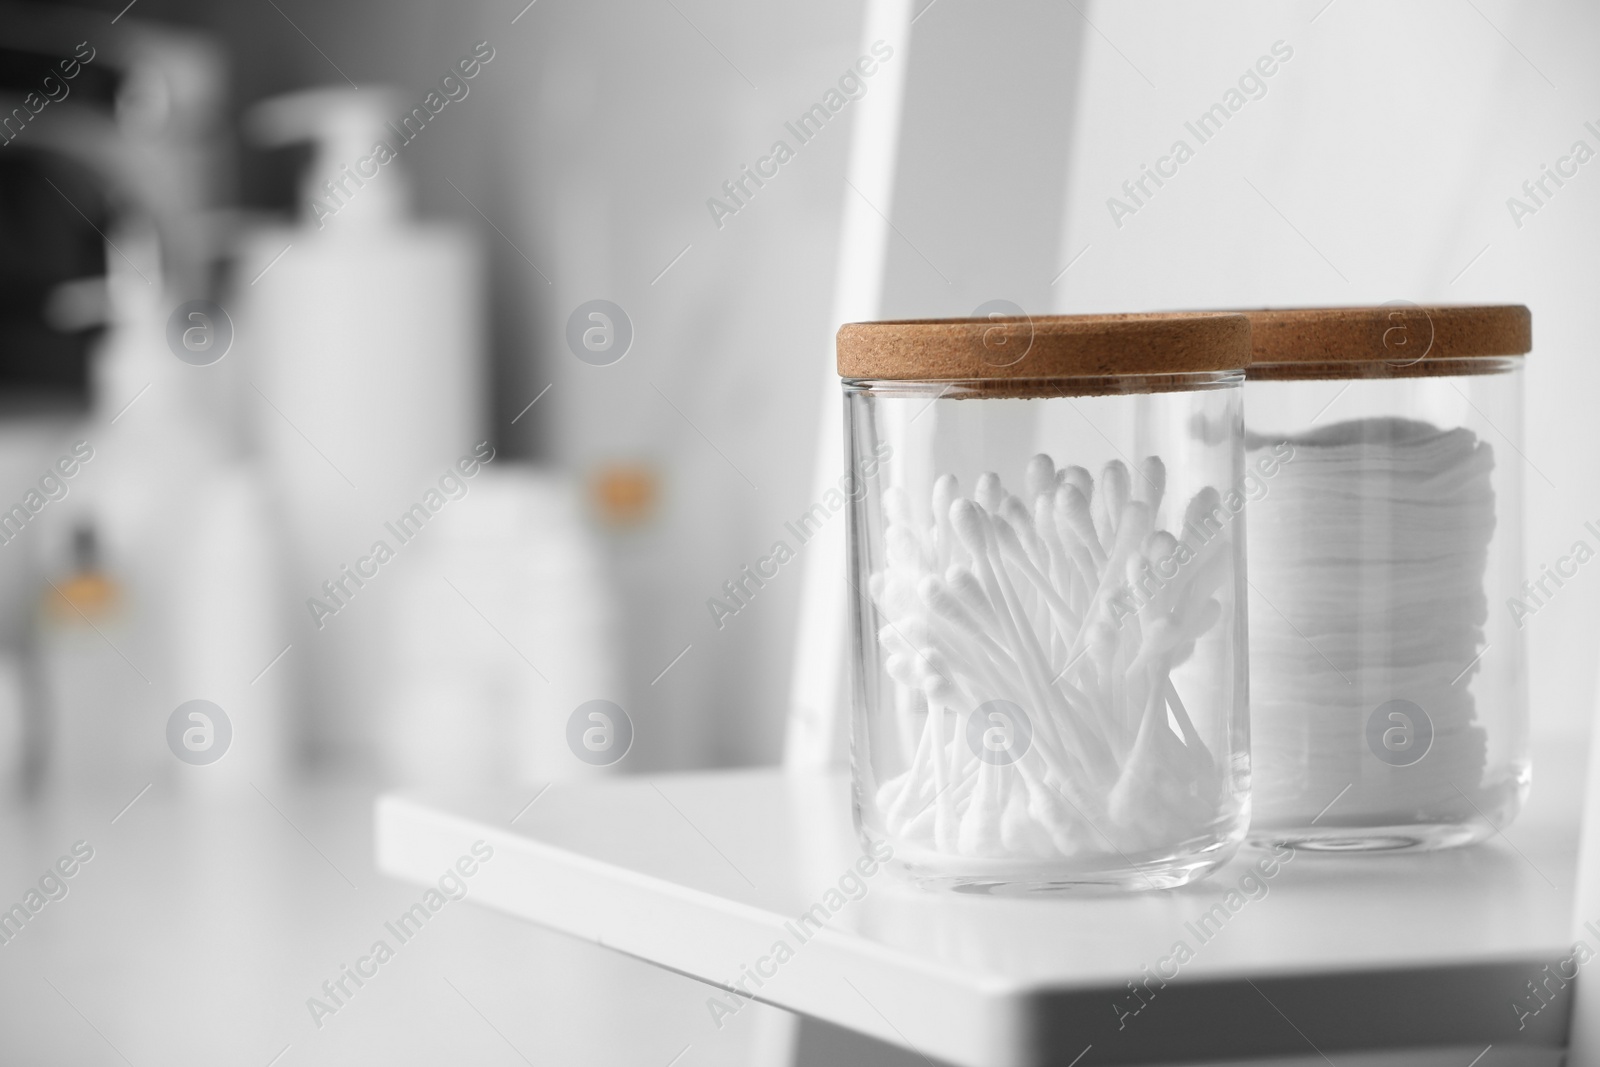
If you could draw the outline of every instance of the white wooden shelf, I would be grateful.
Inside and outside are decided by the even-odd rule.
[[[408,881],[430,882],[480,838],[497,851],[472,883],[473,900],[724,988],[740,983],[759,999],[944,1061],[976,1067],[1068,1063],[1092,1045],[1080,1064],[1159,1063],[1405,1048],[1495,1048],[1480,1064],[1558,1062],[1568,1029],[1568,997],[1520,1021],[1512,1005],[1546,964],[1570,955],[1582,754],[1551,752],[1543,761],[1533,799],[1520,820],[1479,847],[1430,854],[1374,856],[1296,855],[1251,895],[1225,899],[1266,853],[1246,851],[1210,879],[1180,890],[1122,896],[1010,898],[920,890],[881,870],[817,932],[796,922],[852,869],[861,855],[851,828],[847,777],[798,777],[771,770],[617,779],[551,787],[539,797],[394,794],[379,799],[376,830],[379,869]],[[1146,967],[1173,972],[1180,940],[1193,954],[1137,1014],[1128,982],[1146,983]],[[738,1004],[737,998],[708,987],[706,1026],[714,1026],[712,1002]],[[1199,922],[1218,903],[1237,910]],[[779,941],[794,954],[778,963]]]

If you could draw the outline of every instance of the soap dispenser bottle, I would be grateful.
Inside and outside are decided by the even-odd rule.
[[[249,375],[253,427],[288,538],[289,640],[301,662],[306,727],[314,756],[374,767],[381,720],[382,620],[394,601],[382,574],[352,581],[345,570],[382,540],[404,554],[384,526],[416,506],[454,459],[482,439],[484,289],[479,250],[469,229],[411,219],[405,142],[388,123],[403,110],[392,91],[308,90],[264,101],[249,117],[248,131],[262,144],[312,143],[315,152],[302,183],[296,224],[258,228],[245,239],[240,259],[239,349]],[[334,604],[327,602],[329,584],[343,591]]]

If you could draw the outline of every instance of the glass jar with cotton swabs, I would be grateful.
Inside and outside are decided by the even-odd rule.
[[[1182,885],[1226,861],[1243,838],[1249,815],[1241,398],[1249,321],[1233,314],[1067,316],[849,324],[837,335],[850,477],[865,482],[852,501],[849,525],[854,667],[853,808],[863,839],[892,846],[896,864],[924,883],[1001,892],[1097,885],[1141,889]]]
[[[1247,471],[1262,476],[1264,493],[1250,510],[1250,652],[1254,775],[1252,839],[1328,851],[1409,851],[1469,843],[1504,828],[1518,810],[1529,785],[1528,725],[1522,638],[1524,626],[1566,579],[1548,574],[1525,586],[1521,553],[1521,489],[1525,470],[1537,470],[1521,445],[1521,364],[1532,343],[1529,311],[1521,306],[1425,307],[1399,302],[1386,306],[1252,311],[1254,359],[1246,385]]]

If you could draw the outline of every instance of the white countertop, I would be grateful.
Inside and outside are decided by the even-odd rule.
[[[743,977],[743,987],[759,999],[958,1064],[1064,1063],[1091,1044],[1083,1065],[1300,1054],[1405,1046],[1497,1047],[1492,1056],[1557,1049],[1566,1041],[1565,999],[1518,1025],[1510,1000],[1543,965],[1569,954],[1582,753],[1569,750],[1544,753],[1530,806],[1515,824],[1479,847],[1430,854],[1333,857],[1299,853],[1230,901],[1225,897],[1266,853],[1246,851],[1212,878],[1181,890],[1120,896],[1008,898],[920,890],[881,870],[818,931],[794,925],[860,857],[849,819],[847,777],[789,777],[772,769],[553,786],[538,797],[389,795],[380,801],[376,828],[380,869],[415,881],[433,877],[478,839],[498,850],[473,885],[474,900],[716,985],[731,986],[759,964],[761,984]],[[1145,965],[1178,975],[1139,1012],[1125,983],[1144,980]],[[706,1027],[727,1016],[712,1001],[738,1006],[740,1000],[707,987]],[[1200,917],[1220,902],[1228,916],[1197,929]],[[1173,954],[1179,940],[1192,952],[1186,961]]]
[[[16,903],[77,840],[88,841],[95,855],[66,881],[67,896],[44,905],[0,951],[0,1064],[224,1067],[468,1064],[513,1067],[528,1064],[665,1064],[690,1045],[674,1067],[746,1067],[751,1027],[745,1019],[715,1034],[704,1027],[703,986],[528,923],[460,902],[447,905],[404,946],[384,928],[420,898],[419,889],[378,875],[372,863],[373,788],[279,785],[230,797],[197,798],[159,784],[117,817],[143,784],[135,782],[104,795],[34,804],[0,803],[0,908]],[[391,959],[318,1028],[305,1002],[346,965],[354,965],[382,937],[397,950]]]

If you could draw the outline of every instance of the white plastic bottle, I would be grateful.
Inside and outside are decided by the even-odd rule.
[[[238,343],[249,374],[247,399],[276,508],[288,533],[287,578],[291,622],[287,638],[306,673],[302,700],[312,751],[344,765],[372,765],[381,721],[382,618],[395,604],[383,579],[360,587],[333,619],[315,615],[311,603],[408,508],[452,459],[481,439],[483,352],[481,264],[470,231],[410,220],[403,143],[388,123],[403,110],[392,93],[370,89],[303,91],[266,101],[250,116],[254,134],[268,143],[314,142],[315,154],[302,183],[299,224],[260,229],[246,239],[239,270]]]
[[[385,689],[388,727],[383,734],[386,773],[396,783],[421,786],[522,786],[627,770],[634,725],[630,717],[623,748],[610,754],[616,762],[581,758],[571,747],[569,721],[580,706],[595,699],[614,702],[629,716],[618,668],[615,596],[598,547],[585,524],[577,485],[558,474],[500,461],[462,482],[462,498],[450,502],[415,541],[390,563],[400,608],[387,619]]]

